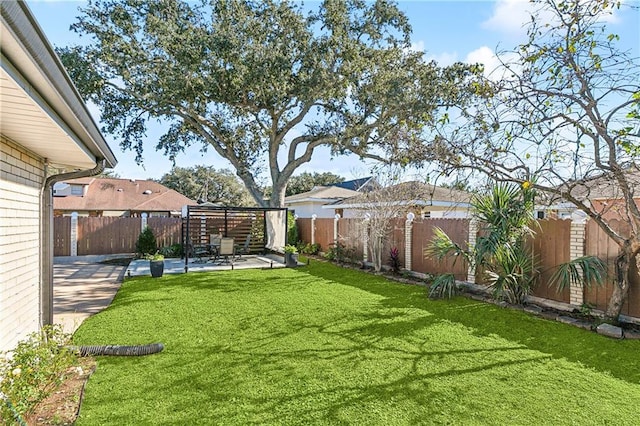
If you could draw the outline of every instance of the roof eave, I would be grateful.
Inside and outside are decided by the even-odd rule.
[[[112,168],[117,164],[117,159],[105,140],[61,62],[25,2],[0,2],[3,32],[1,43],[2,48],[3,62],[9,62],[12,68],[6,65],[7,72],[16,71],[24,78],[18,82],[26,91],[37,95],[53,112],[52,117],[55,122],[59,117],[58,125],[70,134],[71,139],[77,144],[82,144],[78,148],[87,151],[88,155],[93,157],[94,162],[104,159],[107,167]]]

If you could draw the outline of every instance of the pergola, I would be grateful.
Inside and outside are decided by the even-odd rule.
[[[185,249],[185,272],[188,272],[189,256],[192,256],[190,248],[209,245],[214,236],[228,237],[233,238],[236,245],[245,245],[248,241],[247,253],[264,254],[270,251],[281,251],[286,243],[288,208],[238,207],[223,207],[200,205],[195,206],[184,206],[182,210],[182,245]]]

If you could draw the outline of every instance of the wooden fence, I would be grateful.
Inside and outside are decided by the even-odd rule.
[[[571,220],[539,220],[535,229],[535,236],[530,242],[536,264],[539,272],[532,296],[578,305],[589,303],[599,310],[605,310],[613,288],[614,261],[618,253],[618,247],[593,221],[578,225],[583,231],[575,233]],[[392,223],[392,231],[384,248],[383,255],[393,247],[398,248],[402,267],[414,272],[426,274],[438,274],[451,272],[460,280],[468,280],[468,266],[462,259],[438,261],[424,254],[436,227],[440,228],[458,244],[465,247],[470,239],[470,219],[416,219],[408,227],[404,219],[398,219]],[[559,264],[584,255],[594,255],[606,261],[609,266],[609,278],[606,286],[581,289],[580,287],[566,288],[559,293],[555,287],[549,287],[550,278]],[[313,228],[314,242],[321,244],[321,251],[327,251],[334,242],[334,219],[297,219],[300,238],[306,243],[310,243]],[[337,224],[338,240],[348,246],[353,248],[361,260],[363,257],[363,234],[359,227],[358,219],[339,219]],[[640,318],[640,280],[634,264],[630,273],[631,286],[628,299],[622,313],[629,316]],[[614,228],[624,233],[624,223],[613,221]],[[480,282],[479,275],[471,280]],[[411,233],[408,240],[406,234],[409,229]],[[383,258],[383,264],[388,264],[387,258]],[[405,256],[406,249],[411,251]]]
[[[616,243],[594,222],[591,221],[587,223],[586,232],[586,254],[596,256],[607,262],[609,274],[606,287],[593,287],[585,289],[585,302],[590,304],[601,310],[606,309],[607,302],[613,291],[615,273],[615,260],[618,254],[618,247]],[[634,317],[640,317],[640,282],[636,265],[632,263],[629,274],[630,284],[629,294],[626,302],[621,313]],[[614,219],[609,221],[613,229],[623,235],[628,231],[628,224]]]
[[[103,217],[77,217],[77,255],[113,254],[122,253],[134,253],[137,240],[142,230],[141,218]],[[152,218],[148,219],[147,224],[154,233],[158,247],[164,247],[180,243],[182,220],[178,218]],[[72,217],[54,217],[54,256],[70,256],[72,252]]]
[[[553,274],[556,270],[557,265],[570,261],[571,220],[539,220],[534,228],[535,236],[531,241],[534,260],[538,268],[539,274],[534,288],[533,295],[539,297],[560,301],[564,303],[570,303],[570,289],[567,287],[559,293],[556,288],[548,285]]]

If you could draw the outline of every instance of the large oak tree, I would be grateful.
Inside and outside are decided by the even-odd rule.
[[[89,2],[71,29],[90,38],[88,45],[63,48],[58,52],[82,94],[100,107],[105,132],[117,136],[123,148],[135,150],[140,161],[149,124],[160,121],[169,127],[156,146],[171,158],[195,145],[203,149],[211,148],[228,160],[259,205],[282,206],[288,180],[301,165],[309,162],[317,147],[329,146],[333,155],[352,153],[386,162],[393,161],[395,135],[414,135],[422,125],[430,121],[438,107],[460,103],[467,93],[467,84],[478,68],[458,64],[444,69],[423,60],[423,53],[410,50],[410,24],[394,3],[384,0],[324,0],[315,11],[306,11],[299,3],[287,1],[214,0],[197,3],[174,0],[101,0]],[[267,175],[273,189],[269,199],[264,201],[259,177]]]
[[[255,202],[249,194],[246,189],[234,174],[229,169],[223,169],[217,170],[210,166],[197,165],[193,167],[174,167],[170,172],[163,175],[159,180],[161,184],[178,192],[200,203],[207,202],[233,207],[242,206],[255,206]]]

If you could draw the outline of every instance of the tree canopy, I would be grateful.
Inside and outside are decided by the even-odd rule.
[[[629,266],[640,250],[640,211],[634,199],[638,196],[635,189],[640,180],[637,161],[640,150],[640,61],[618,47],[619,36],[608,30],[607,21],[613,13],[623,13],[621,4],[604,0],[557,1],[546,0],[533,3],[538,9],[532,13],[527,42],[510,52],[501,52],[502,65],[485,83],[492,95],[453,114],[454,120],[441,120],[436,132],[422,148],[419,158],[437,161],[444,170],[465,169],[482,173],[496,180],[517,182],[547,193],[549,202],[570,201],[601,227],[621,248],[616,262],[616,285],[607,310],[608,317],[618,318],[629,289]],[[594,203],[594,197],[616,199],[616,203]],[[613,219],[625,222],[628,226],[618,228],[612,225]]]
[[[226,169],[217,170],[213,167],[197,165],[189,168],[175,167],[168,173],[162,176],[158,181],[163,185],[199,202],[207,202],[216,203],[226,206],[254,206],[255,203],[244,186],[234,174],[230,170]]]
[[[155,146],[171,158],[194,145],[213,150],[230,162],[258,205],[282,206],[287,182],[298,168],[309,161],[317,147],[328,146],[335,155],[350,153],[382,161],[407,160],[396,148],[400,139],[413,138],[425,123],[431,122],[440,107],[461,103],[467,95],[478,67],[458,64],[442,69],[434,62],[426,62],[422,52],[411,51],[409,22],[392,1],[326,0],[310,12],[294,1],[213,0],[196,3],[174,0],[90,0],[71,29],[91,39],[87,46],[69,46],[58,51],[82,95],[100,107],[104,131],[115,136],[123,148],[134,150],[141,161],[147,129],[158,120],[169,127]],[[260,178],[271,180],[271,199],[264,201]]]
[[[345,181],[344,177],[328,172],[322,173],[315,172],[311,173],[307,172],[300,173],[302,174],[292,176],[289,181],[286,190],[286,196],[293,195],[309,191],[316,186],[325,186],[343,182]]]

